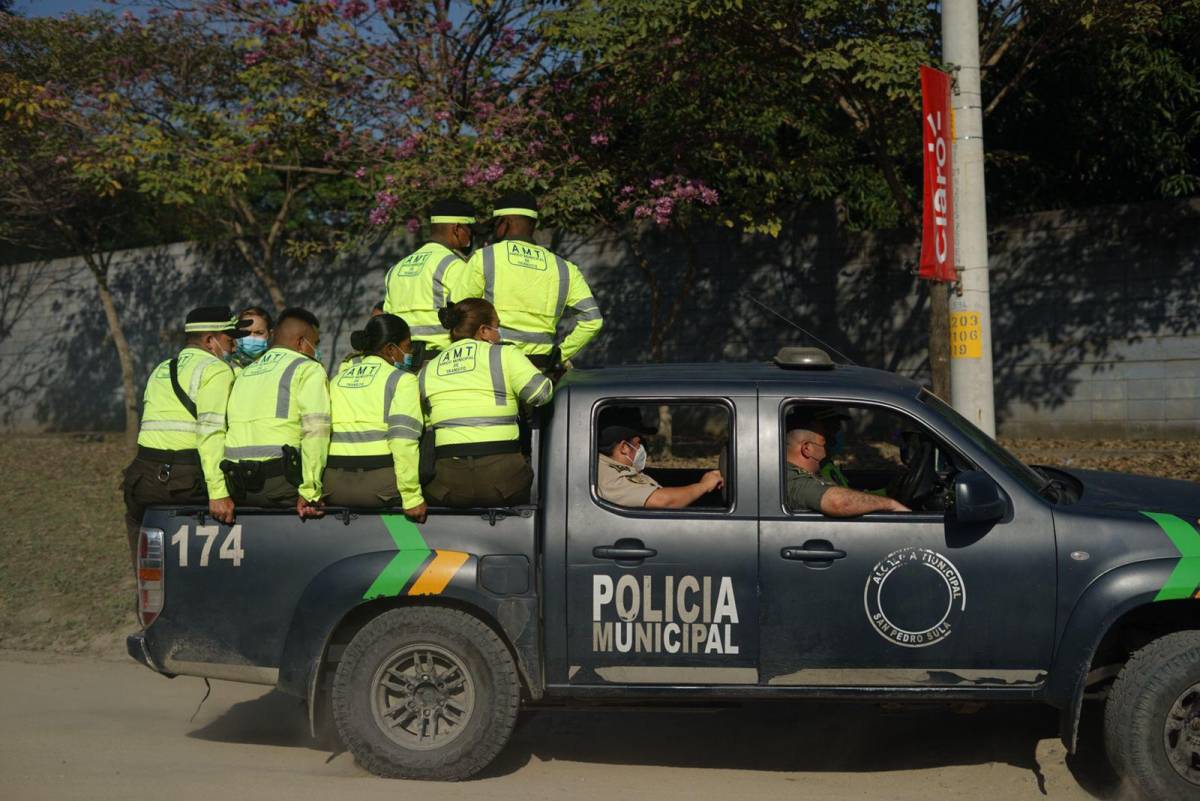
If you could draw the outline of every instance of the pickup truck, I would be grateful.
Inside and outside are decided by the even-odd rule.
[[[574,371],[560,384],[552,406],[528,426],[530,458],[537,477],[531,505],[513,508],[434,509],[420,526],[393,510],[330,509],[322,519],[301,521],[292,513],[241,508],[234,526],[216,523],[203,508],[151,508],[142,522],[138,571],[140,631],[128,638],[129,655],[156,672],[260,683],[306,699],[314,727],[325,713],[345,745],[365,768],[384,777],[463,779],[483,769],[504,747],[521,706],[569,702],[831,698],[870,701],[1018,701],[1048,704],[1061,711],[1061,739],[1074,752],[1083,697],[1104,697],[1106,746],[1111,763],[1146,799],[1200,799],[1200,484],[1128,475],[1026,465],[920,385],[891,373],[831,363],[819,350],[784,348],[772,363],[648,365]],[[848,486],[888,494],[913,510],[840,519],[787,505],[786,440],[793,419],[837,421],[826,440]],[[645,472],[665,486],[688,484],[708,469],[721,469],[725,484],[684,509],[624,508],[597,494],[597,431],[613,422],[644,429],[650,460]]]

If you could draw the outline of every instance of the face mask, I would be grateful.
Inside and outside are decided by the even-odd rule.
[[[410,353],[405,353],[401,362],[403,369],[407,371],[411,371],[413,364],[413,355],[410,351]]]
[[[236,342],[236,346],[237,352],[250,357],[257,357],[267,350],[268,343],[266,338],[253,336],[239,338]]]
[[[323,363],[324,361],[322,350],[318,347],[316,347],[313,354],[312,358],[318,362]]]
[[[639,473],[643,472],[645,468],[647,460],[647,452],[643,445],[639,445],[633,459],[632,467]]]

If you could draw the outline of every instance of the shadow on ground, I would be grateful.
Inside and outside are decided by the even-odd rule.
[[[711,707],[646,707],[542,708],[523,712],[508,747],[478,778],[493,778],[516,773],[531,761],[560,760],[583,763],[804,773],[813,772],[871,773],[1001,763],[1030,771],[1044,794],[1045,782],[1037,752],[1040,740],[1054,741],[1057,754],[1058,715],[1049,707],[1022,704],[986,706],[972,713],[944,704],[902,706],[822,702],[755,702]],[[331,740],[309,737],[306,707],[296,699],[273,690],[256,699],[235,704],[221,716],[188,735],[199,739],[229,743],[301,747],[331,751]],[[1089,707],[1081,731],[1081,754],[1067,757],[1067,767],[1082,789],[1098,799],[1118,799],[1120,787],[1104,756],[1101,740],[1102,711]]]

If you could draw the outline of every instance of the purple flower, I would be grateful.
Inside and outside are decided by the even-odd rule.
[[[701,188],[700,197],[701,202],[707,205],[713,205],[717,203],[719,198],[719,195],[717,191],[707,187]]]
[[[253,66],[260,62],[265,57],[265,53],[262,51],[247,52],[243,57],[243,61],[246,66]]]
[[[493,182],[500,179],[505,173],[505,167],[495,163],[487,167],[483,174],[484,181]]]
[[[648,206],[640,205],[634,210],[634,219],[642,219],[651,216],[652,212]]]
[[[651,180],[649,184],[650,188],[655,189],[660,188],[666,184],[666,180],[662,178],[656,178]]]
[[[590,140],[592,145],[597,146],[605,146],[609,144],[609,139],[608,135],[602,132],[591,133]]]
[[[354,176],[355,178],[360,179],[364,178],[366,174],[366,168],[361,166],[355,171]]]
[[[387,222],[389,215],[388,210],[376,207],[370,212],[368,218],[371,225],[380,226]]]
[[[409,233],[415,234],[419,231],[420,227],[420,223],[418,219],[414,218],[409,218],[406,223],[406,228]]]
[[[442,122],[449,120],[451,116],[450,112],[446,111],[439,111],[434,113],[433,117],[435,121]]]

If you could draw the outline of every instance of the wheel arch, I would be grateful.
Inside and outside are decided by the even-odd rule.
[[[1114,670],[1124,663],[1134,651],[1156,638],[1177,631],[1200,628],[1200,602],[1191,599],[1155,601],[1178,559],[1156,559],[1124,565],[1100,576],[1084,591],[1073,608],[1055,654],[1045,699],[1061,709],[1060,736],[1068,751],[1075,753],[1078,741],[1078,728],[1085,692],[1089,686],[1098,686],[1116,675]]]

